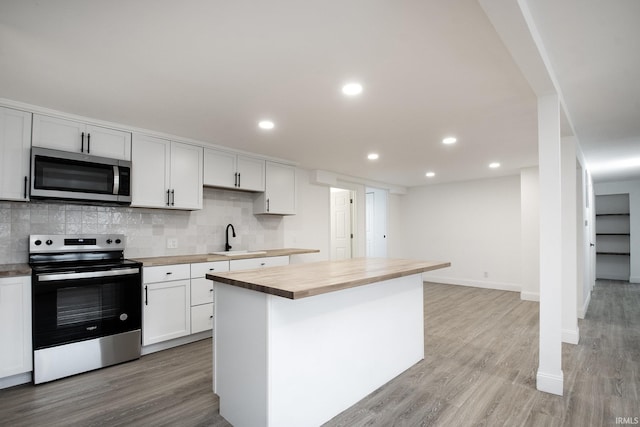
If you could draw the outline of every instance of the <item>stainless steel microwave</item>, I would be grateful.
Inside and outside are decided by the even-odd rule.
[[[85,154],[33,147],[31,158],[31,185],[30,194],[31,198],[70,199],[127,204],[131,204],[131,161],[99,157]]]

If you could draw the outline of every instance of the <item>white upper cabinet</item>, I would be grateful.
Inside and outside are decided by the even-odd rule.
[[[294,166],[268,161],[266,161],[265,176],[265,192],[258,195],[254,202],[254,214],[293,215],[296,213],[296,169]]]
[[[131,160],[131,133],[76,121],[34,114],[33,119],[33,134],[32,145],[35,146],[73,152],[78,152],[103,157],[125,160]]]
[[[204,185],[209,186],[235,189],[249,191],[261,192],[265,190],[265,160],[209,148],[204,148]]]
[[[31,113],[8,108],[0,107],[0,199],[24,201],[28,200],[28,195],[30,163],[31,129]]]
[[[145,135],[135,134],[132,149],[132,206],[191,210],[202,209],[203,180],[202,175],[202,163],[203,151],[202,147]]]

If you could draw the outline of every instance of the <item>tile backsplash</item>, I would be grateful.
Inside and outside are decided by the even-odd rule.
[[[229,237],[233,249],[259,250],[258,249],[282,248],[284,240],[283,218],[279,216],[253,216],[253,194],[241,192],[204,188],[203,209],[198,211],[185,211],[71,204],[59,202],[0,202],[0,264],[23,263],[28,260],[28,238],[30,234],[96,234],[121,233],[127,236],[127,248],[124,255],[129,258],[172,255],[201,254],[224,250],[226,224],[233,223],[237,238]],[[177,238],[178,248],[167,249],[168,238]]]

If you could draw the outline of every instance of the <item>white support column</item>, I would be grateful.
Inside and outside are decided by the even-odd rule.
[[[577,310],[578,302],[577,297],[578,285],[577,244],[577,220],[578,212],[577,208],[578,200],[576,178],[577,163],[576,142],[575,137],[562,138],[561,145],[562,213],[562,342],[578,345],[579,335],[577,316]]]
[[[558,94],[552,94],[538,97],[538,120],[540,195],[540,323],[539,346],[539,365],[537,375],[537,389],[542,391],[559,395],[563,395],[563,374],[561,365],[562,349],[562,257],[561,234],[562,229],[561,200],[561,152],[560,129],[560,107]]]

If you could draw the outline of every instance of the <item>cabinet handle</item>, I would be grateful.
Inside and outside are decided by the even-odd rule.
[[[241,187],[241,173],[238,173],[238,187]]]
[[[28,178],[26,175],[24,178],[24,198],[27,199],[27,192]]]
[[[209,318],[209,319],[213,319],[213,315],[212,314]]]
[[[266,264],[267,263],[263,262],[259,265],[261,266],[265,266]]]
[[[148,305],[148,286],[145,286],[145,305]]]
[[[210,292],[213,292],[214,290],[215,289],[210,289]]]
[[[270,201],[271,200],[267,199],[267,212],[269,212],[270,208]]]
[[[238,173],[236,173],[238,172],[234,173],[234,187],[238,187]]]
[[[173,188],[171,191],[171,206],[174,206],[175,204],[175,191]]]
[[[170,275],[173,273],[171,272],[166,272],[166,275]]]
[[[81,152],[84,152],[84,137],[85,133],[83,131],[81,134]]]
[[[90,133],[87,133],[87,153],[90,154]]]
[[[167,189],[167,206],[170,206],[170,191],[171,190]]]
[[[215,271],[215,268],[210,268],[209,271]]]

